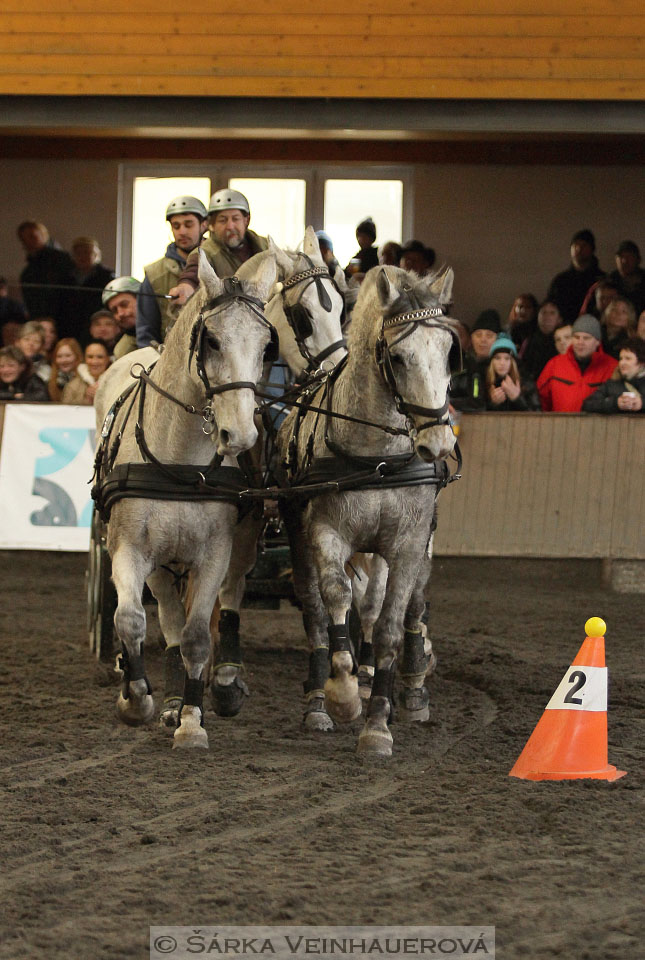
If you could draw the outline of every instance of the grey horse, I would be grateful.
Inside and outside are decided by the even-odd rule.
[[[284,467],[302,479],[308,461],[319,468],[330,462],[331,452],[352,472],[389,458],[414,458],[419,467],[435,463],[436,484],[319,493],[303,500],[284,499],[283,512],[291,543],[295,584],[311,649],[305,723],[310,730],[329,730],[331,718],[344,723],[359,717],[361,710],[355,663],[346,626],[352,598],[352,586],[347,565],[354,552],[372,552],[383,560],[371,574],[364,603],[366,613],[372,608],[376,668],[366,721],[358,742],[358,752],[389,757],[393,743],[388,723],[391,718],[394,669],[404,635],[416,647],[407,658],[403,683],[418,691],[428,666],[423,647],[424,590],[429,571],[437,485],[448,474],[445,462],[456,442],[448,417],[449,356],[455,342],[455,328],[441,310],[450,301],[453,277],[451,269],[423,279],[394,267],[381,267],[368,272],[358,297],[348,338],[349,358],[333,384],[333,400],[327,395],[333,411],[389,429],[389,433],[370,425],[308,413],[303,417],[293,412],[282,426],[277,440]],[[414,713],[414,695],[408,701]]]

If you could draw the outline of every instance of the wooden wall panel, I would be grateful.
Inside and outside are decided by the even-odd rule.
[[[538,414],[491,414],[463,415],[459,439],[464,461],[461,478],[440,494],[439,523],[434,547],[438,555],[645,559],[645,417]]]
[[[350,6],[337,0],[314,0],[305,6],[298,0],[256,0],[252,12],[234,13],[228,0],[189,0],[179,9],[172,0],[3,0],[0,21],[0,94],[83,95],[354,97],[639,100],[645,95],[644,43],[645,17],[640,0],[559,0],[543,0],[537,15],[533,0],[440,0],[430,5],[418,0],[355,0]]]

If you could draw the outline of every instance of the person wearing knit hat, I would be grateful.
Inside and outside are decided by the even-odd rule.
[[[497,352],[507,352],[517,359],[517,347],[507,333],[501,332],[497,337],[490,349],[489,356],[491,359]]]
[[[428,274],[434,264],[436,257],[434,249],[426,246],[419,240],[409,240],[401,249],[400,266],[406,270],[411,270],[415,272],[420,276],[424,276]]]
[[[321,256],[329,270],[331,276],[334,276],[339,265],[334,253],[333,243],[331,237],[323,230],[317,230],[316,235],[319,245]]]
[[[370,216],[359,223],[356,229],[356,238],[359,245],[359,249],[345,269],[348,279],[353,276],[360,281],[366,272],[373,267],[378,265],[378,250],[374,245],[377,233],[375,223]]]
[[[485,309],[478,316],[471,329],[471,342],[472,354],[477,361],[488,360],[490,350],[497,336],[501,331],[501,319],[499,313],[494,309]]]
[[[580,311],[590,287],[603,277],[604,273],[600,268],[595,253],[595,237],[590,229],[586,228],[574,232],[570,245],[571,266],[552,279],[546,298],[555,301],[564,320],[568,323],[572,323]]]
[[[480,312],[471,330],[470,337],[470,349],[465,353],[463,370],[452,378],[451,403],[456,410],[471,412],[486,409],[486,398],[485,379],[489,364],[490,352],[498,334],[501,333],[501,322],[499,313],[492,308]]]
[[[498,335],[490,350],[490,360],[485,377],[486,401],[486,409],[493,411],[524,411],[537,408],[537,402],[535,397],[529,398],[523,394],[521,379],[516,360],[517,356],[517,349],[509,335],[503,332]]]
[[[585,399],[604,382],[611,377],[617,365],[617,361],[605,353],[601,344],[601,329],[599,321],[589,313],[578,317],[573,325],[572,340],[565,354],[555,356],[547,363],[539,377],[537,383],[542,409],[546,411],[563,412],[579,412]]]

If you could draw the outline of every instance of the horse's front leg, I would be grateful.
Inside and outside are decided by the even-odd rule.
[[[112,575],[118,595],[118,603],[114,619],[116,631],[122,645],[119,664],[123,672],[123,682],[116,706],[118,716],[125,724],[138,725],[148,722],[153,717],[154,709],[151,686],[145,673],[144,658],[144,643],[146,631],[146,614],[141,600],[144,583],[152,565],[136,548],[129,544],[117,545],[112,554]]]
[[[182,634],[180,648],[186,671],[183,699],[179,717],[179,725],[175,730],[173,747],[186,748],[208,748],[208,737],[203,725],[203,714],[204,672],[209,659],[211,643],[210,622],[213,608],[230,559],[231,540],[221,535],[217,540],[217,554],[204,559],[194,573],[192,603]]]
[[[353,551],[351,545],[330,525],[321,520],[311,525],[310,536],[322,598],[329,617],[330,674],[324,687],[327,710],[334,720],[344,723],[350,722],[360,715],[362,708],[356,673],[356,661],[349,634],[348,616],[352,598],[351,580],[346,571],[345,566]]]
[[[398,708],[398,714],[401,719],[413,721],[427,721],[429,717],[429,692],[425,685],[425,677],[433,671],[436,665],[436,659],[424,620],[426,614],[425,589],[430,573],[430,560],[427,556],[422,562],[412,595],[409,602],[404,621],[403,650],[399,670],[402,683]]]
[[[374,672],[373,630],[381,610],[386,587],[388,572],[387,564],[383,558],[378,555],[360,555],[360,577],[365,579],[365,584],[353,580],[354,604],[359,615],[362,635],[358,660],[358,678],[359,694],[363,700],[368,700],[371,694]]]
[[[159,721],[162,728],[172,734],[178,723],[178,717],[182,702],[185,677],[185,671],[180,649],[181,635],[186,621],[185,610],[175,583],[175,576],[171,571],[159,567],[146,579],[150,589],[158,603],[158,611],[160,626],[166,645],[164,653],[164,699]]]
[[[242,676],[243,668],[241,644],[239,630],[241,605],[245,590],[246,576],[253,568],[257,555],[257,543],[262,525],[262,518],[251,511],[235,528],[233,535],[233,545],[229,566],[219,592],[220,608],[219,629],[219,650],[215,653],[213,671],[210,689],[213,708],[216,714],[222,717],[232,717],[238,714],[250,692]]]
[[[404,629],[404,618],[417,577],[422,558],[417,543],[403,543],[396,556],[388,557],[389,573],[386,592],[381,613],[374,629],[375,673],[365,726],[359,737],[357,749],[358,753],[384,757],[391,757],[393,741],[389,726],[393,718],[393,691],[397,657],[401,643]]]

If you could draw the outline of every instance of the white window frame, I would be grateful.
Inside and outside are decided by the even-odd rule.
[[[118,275],[128,275],[131,267],[134,180],[139,177],[209,177],[215,189],[228,183],[229,177],[294,178],[306,180],[305,224],[316,224],[321,228],[324,221],[324,184],[327,179],[385,180],[397,179],[403,182],[402,237],[403,241],[415,236],[414,209],[414,167],[385,164],[364,166],[359,164],[345,165],[329,163],[315,164],[280,164],[259,162],[220,161],[174,162],[128,162],[119,165],[116,253],[116,270]]]

